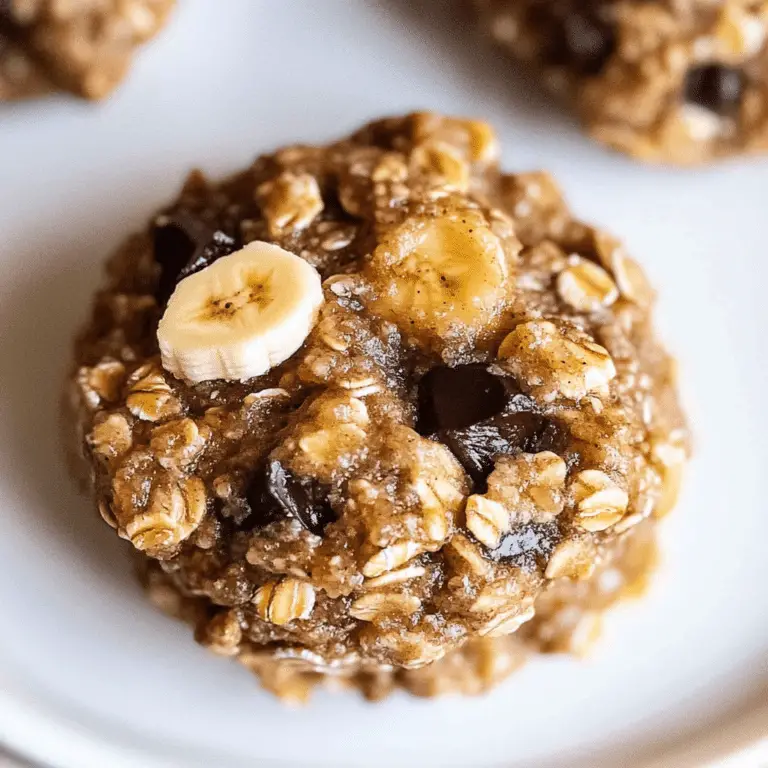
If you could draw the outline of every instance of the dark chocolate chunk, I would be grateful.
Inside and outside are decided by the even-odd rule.
[[[15,27],[10,5],[10,0],[0,0],[0,55],[11,50],[15,39],[18,43],[18,31]]]
[[[497,455],[509,452],[510,444],[502,435],[498,426],[492,423],[471,426],[463,430],[448,430],[438,434],[440,440],[445,443],[462,465],[477,486],[482,486],[493,468],[494,460]]]
[[[210,230],[203,223],[186,213],[181,212],[172,216],[168,215],[160,216],[155,222],[153,233],[153,250],[154,260],[160,265],[161,271],[156,294],[159,304],[164,305],[174,290],[179,274],[194,255],[201,241],[207,241],[210,237]]]
[[[254,528],[260,528],[284,517],[284,512],[271,494],[268,485],[266,467],[261,467],[252,478],[246,490],[245,496],[251,511],[250,516],[246,522]]]
[[[255,477],[246,495],[253,513],[256,517],[255,525],[264,525],[284,515],[295,517],[311,533],[320,536],[327,525],[337,518],[328,500],[326,491],[315,481],[310,478],[297,477],[283,466],[281,462],[273,459],[268,461],[265,467]]]
[[[569,15],[563,20],[562,39],[571,66],[578,70],[582,75],[591,76],[599,74],[615,51],[616,40],[612,26],[591,15],[576,14]]]
[[[531,570],[544,565],[558,541],[562,538],[559,528],[555,522],[547,523],[527,523],[516,527],[502,538],[498,547],[489,551],[490,557],[494,560],[512,564],[527,570]]]
[[[501,412],[507,404],[508,395],[502,378],[491,374],[485,365],[471,364],[455,367],[440,366],[429,371],[419,382],[419,421],[417,429],[422,434],[429,434],[444,429],[461,429],[473,425]]]
[[[566,445],[565,431],[547,417],[540,414],[531,398],[522,393],[514,377],[492,374],[486,365],[472,364],[452,368],[443,366],[432,369],[420,380],[418,397],[419,403],[418,431],[442,442],[454,453],[474,482],[477,490],[483,488],[497,456],[520,452],[561,451]]]
[[[561,451],[565,443],[563,430],[547,417],[528,411],[518,411],[501,414],[483,422],[461,430],[446,430],[438,433],[439,439],[447,445],[459,460],[476,485],[476,490],[483,490],[488,476],[493,469],[495,460],[498,456],[523,452],[535,453],[546,450]]]
[[[689,103],[695,104],[724,117],[733,115],[738,111],[745,85],[745,76],[741,70],[718,64],[709,64],[691,70],[687,75],[684,88],[684,99]]]
[[[209,266],[222,257],[231,254],[235,249],[235,240],[222,232],[217,230],[211,236],[209,241],[195,252],[180,272],[178,278],[179,281]]]
[[[563,8],[547,1],[533,7],[531,23],[540,30],[545,43],[545,54],[550,63],[567,67],[584,76],[595,76],[601,72],[616,49],[616,35],[613,26],[598,16],[595,10],[570,8]]]
[[[156,293],[159,305],[165,305],[173,292],[178,281],[209,265],[218,258],[235,250],[235,241],[222,232],[211,230],[207,225],[188,213],[180,212],[172,215],[166,215],[159,217],[154,226],[153,235],[154,259],[160,265],[161,271]]]

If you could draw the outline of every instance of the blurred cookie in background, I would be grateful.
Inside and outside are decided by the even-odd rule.
[[[485,30],[508,54],[533,66],[547,87],[573,105],[588,133],[602,143],[642,160],[686,165],[712,161],[717,158],[768,150],[768,3],[763,1],[727,0],[717,3],[706,0],[520,0],[472,0]]]
[[[0,0],[0,101],[34,97],[52,91],[67,91],[84,98],[97,100],[108,96],[126,76],[136,50],[163,27],[175,4],[175,0]]]

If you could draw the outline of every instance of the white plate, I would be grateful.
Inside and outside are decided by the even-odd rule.
[[[444,3],[432,2],[432,20],[401,2],[186,0],[170,30],[140,58],[129,83],[109,103],[93,107],[62,98],[0,108],[0,607],[0,740],[60,768],[136,768],[214,766],[462,765],[604,767],[705,765],[742,754],[740,766],[766,760],[768,669],[768,526],[764,486],[768,466],[768,414],[766,410],[767,161],[736,163],[694,172],[647,169],[592,145],[535,90],[513,77],[504,58],[472,49]],[[578,213],[621,234],[663,291],[659,320],[680,362],[698,449],[682,505],[666,525],[666,563],[647,599],[616,612],[597,656],[587,663],[561,658],[537,661],[486,698],[425,701],[399,696],[373,707],[353,696],[322,694],[303,711],[288,711],[259,691],[246,671],[195,646],[187,628],[152,611],[141,595],[122,547],[73,489],[60,456],[57,431],[58,398],[72,336],[106,255],[162,202],[174,196],[186,169],[198,163],[215,175],[241,168],[257,153],[287,141],[326,141],[373,117],[420,107],[485,116],[498,126],[509,169],[549,168],[558,176]]]

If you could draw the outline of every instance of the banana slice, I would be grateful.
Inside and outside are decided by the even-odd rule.
[[[374,252],[367,268],[370,277],[377,291],[374,309],[411,333],[433,335],[446,339],[463,329],[476,333],[492,321],[503,301],[508,273],[507,258],[500,239],[490,230],[483,216],[475,211],[460,211],[438,217],[416,217],[409,219],[387,236]]]
[[[320,275],[312,266],[299,257],[273,244],[257,241],[248,244],[241,250],[217,260],[210,266],[180,282],[171,297],[159,325],[157,334],[164,368],[175,376],[190,383],[219,379],[243,381],[262,374],[290,357],[303,343],[315,323],[323,298]]]

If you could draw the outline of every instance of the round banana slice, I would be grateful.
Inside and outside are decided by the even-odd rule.
[[[411,332],[433,334],[444,339],[456,334],[461,327],[474,333],[491,322],[504,298],[508,269],[506,255],[500,239],[490,230],[483,216],[475,211],[464,211],[435,218],[419,217],[411,218],[387,236],[374,252],[368,266],[368,272],[376,289],[375,310]]]
[[[315,323],[323,298],[321,279],[317,271],[303,259],[273,244],[255,241],[236,252],[217,260],[210,266],[182,280],[172,295],[159,325],[157,334],[164,368],[175,376],[190,383],[219,379],[243,381],[262,374],[287,359],[300,348]]]

